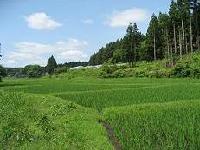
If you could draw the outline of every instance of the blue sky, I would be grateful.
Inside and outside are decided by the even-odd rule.
[[[0,42],[2,43],[3,57],[3,65],[7,67],[22,67],[28,64],[35,64],[46,65],[46,62],[49,56],[53,54],[58,62],[61,63],[72,61],[87,61],[92,54],[108,42],[115,41],[124,35],[126,27],[129,22],[136,22],[143,33],[145,33],[151,15],[160,11],[167,12],[169,6],[170,0],[90,0],[0,0],[0,17],[1,15]]]

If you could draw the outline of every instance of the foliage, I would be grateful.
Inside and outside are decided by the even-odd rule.
[[[23,68],[6,68],[7,72],[7,76],[9,77],[20,78],[25,77],[24,73],[23,72]]]
[[[172,71],[173,75],[176,77],[185,77],[196,78],[200,78],[200,57],[199,53],[196,53],[196,54],[185,56],[184,59],[178,61],[175,68]]]
[[[61,64],[61,68],[62,67],[72,68],[81,66],[86,67],[88,64],[88,62],[67,62],[63,64]],[[58,64],[58,66],[59,66],[59,65]]]
[[[113,77],[113,73],[118,69],[116,65],[114,65],[107,63],[109,64],[104,64],[101,68],[101,70],[99,76],[105,78]]]
[[[36,78],[41,77],[44,73],[43,68],[41,66],[37,65],[28,65],[24,67],[23,70],[23,74],[28,77],[31,78]]]
[[[153,62],[139,62],[135,64],[135,67],[131,67],[127,64],[117,65],[111,65],[105,64],[100,68],[101,70],[99,74],[99,77],[104,78],[115,78],[132,77],[144,77],[157,78],[161,78],[172,77],[172,68],[169,68],[165,67],[166,61],[157,61]]]
[[[68,67],[57,67],[55,70],[55,74],[67,73],[69,69]]]
[[[48,59],[48,62],[46,67],[46,71],[47,71],[49,75],[52,75],[57,67],[57,64],[55,59],[53,55]]]
[[[96,65],[103,64],[111,60],[115,63],[121,62],[125,63],[130,62],[132,63],[136,61],[148,61],[164,59],[169,59],[173,65],[174,61],[174,57],[182,57],[182,55],[191,53],[195,50],[200,49],[200,13],[200,6],[196,1],[192,1],[191,3],[187,0],[178,0],[176,1],[172,0],[171,3],[170,8],[168,13],[164,13],[160,12],[158,16],[153,14],[150,21],[146,35],[142,35],[137,27],[137,23],[130,23],[126,30],[127,32],[123,38],[119,39],[115,42],[108,43],[105,47],[101,48],[98,52],[91,56],[89,63],[91,65]]]
[[[5,77],[7,74],[5,68],[2,68],[4,67],[0,65],[0,83],[2,81],[2,77]]]

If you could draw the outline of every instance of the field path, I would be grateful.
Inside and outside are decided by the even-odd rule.
[[[104,128],[106,129],[109,139],[111,142],[115,150],[122,150],[122,147],[119,141],[115,135],[114,131],[110,125],[110,124],[104,121],[102,123]]]

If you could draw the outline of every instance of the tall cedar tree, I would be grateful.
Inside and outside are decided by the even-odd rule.
[[[180,14],[179,12],[177,3],[176,3],[173,1],[172,0],[170,7],[169,14],[171,23],[170,26],[170,31],[171,35],[170,33],[171,45],[171,55],[172,57],[173,53],[176,55],[178,50],[177,49],[177,29],[180,28],[179,25],[180,18]]]
[[[147,37],[146,41],[147,39],[148,54],[147,54],[149,58],[147,59],[149,60],[153,60],[162,59],[164,56],[162,49],[162,38],[160,38],[161,28],[159,26],[158,17],[153,14],[151,18],[151,19],[147,32],[146,37],[147,35]]]
[[[127,32],[124,40],[125,40],[124,44],[124,49],[126,49],[126,57],[129,63],[133,64],[134,61],[135,63],[138,59],[138,49],[140,45],[141,40],[142,42],[142,37],[141,33],[140,33],[136,23],[130,23],[127,29]]]
[[[49,75],[52,75],[53,74],[55,69],[57,68],[57,64],[55,59],[53,55],[48,59],[48,65],[47,63],[46,69]]]
[[[165,58],[169,59],[171,55],[170,54],[170,44],[169,31],[170,23],[170,19],[169,15],[165,14],[160,12],[158,18],[159,26],[161,31],[160,36],[161,40],[162,38],[162,43],[163,47],[162,48],[162,52],[165,57]]]
[[[190,26],[189,28],[190,22],[190,16],[189,1],[187,0],[177,0],[178,12],[179,10],[180,16],[181,25],[182,33],[183,45],[184,53],[187,53],[185,54],[189,53],[189,32]]]
[[[195,4],[193,18],[194,26],[193,30],[194,30],[193,34],[194,32],[194,41],[196,41],[195,44],[195,49],[196,49],[200,50],[200,5]]]

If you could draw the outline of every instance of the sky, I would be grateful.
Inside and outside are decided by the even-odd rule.
[[[105,46],[106,43],[114,41],[124,36],[126,31],[127,25],[131,22],[136,22],[141,32],[145,34],[152,14],[157,14],[160,12],[167,12],[169,8],[170,0],[93,0],[0,0],[0,41],[2,44],[2,51],[3,57],[0,63],[1,64],[6,67],[23,67],[29,64],[38,64],[42,66],[45,66],[49,57],[53,54],[58,63],[62,63],[76,61],[88,61],[91,55],[98,51],[101,47]]]

